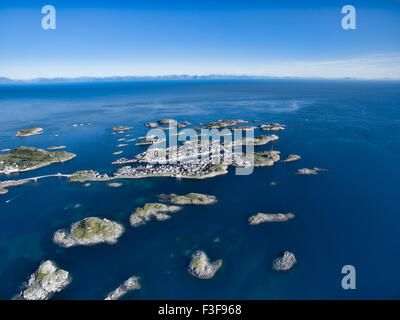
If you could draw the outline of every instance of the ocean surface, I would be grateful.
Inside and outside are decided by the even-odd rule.
[[[0,149],[17,147],[22,145],[43,148],[55,145],[67,145],[66,150],[78,154],[73,160],[24,173],[0,176],[0,180],[21,178],[91,169],[112,174],[117,167],[110,162],[121,156],[114,156],[121,134],[112,135],[112,128],[117,125],[132,125],[131,138],[146,135],[145,122],[165,118],[189,121],[194,125],[220,119],[260,120],[264,123],[277,122],[287,124],[287,130],[277,133],[279,139],[273,146],[284,157],[291,153],[302,155],[301,161],[255,169],[252,175],[238,176],[231,167],[228,174],[205,180],[194,180],[171,178],[156,178],[124,180],[121,188],[110,188],[103,182],[96,182],[86,189],[79,183],[70,183],[64,178],[50,178],[9,189],[9,193],[0,196],[0,299],[11,299],[43,260],[50,259],[72,274],[72,283],[52,299],[101,299],[132,275],[141,276],[142,290],[128,293],[124,299],[400,299],[400,198],[399,194],[400,166],[400,83],[385,81],[245,80],[193,81],[170,81],[0,85]],[[116,245],[103,244],[87,247],[61,248],[52,242],[52,233],[88,216],[106,217],[122,223],[126,230]],[[215,195],[219,201],[215,205],[186,207],[167,221],[150,223],[136,228],[129,226],[129,216],[136,208],[156,199],[160,193],[184,194],[190,191]],[[212,260],[223,258],[223,266],[211,280],[199,280],[186,272],[191,253],[197,249],[204,250]],[[294,212],[297,218],[285,223],[264,224],[249,226],[246,219],[257,212]],[[293,252],[299,262],[288,272],[272,271],[272,259],[286,250]],[[356,290],[343,290],[341,269],[345,264],[356,267]],[[45,134],[22,138],[15,137],[16,130],[33,126],[44,127]],[[313,166],[330,169],[315,176],[295,176],[296,169]],[[122,156],[131,157],[145,149],[130,142]],[[257,148],[263,151],[272,147],[267,145]],[[82,127],[71,127],[75,123],[84,123]]]

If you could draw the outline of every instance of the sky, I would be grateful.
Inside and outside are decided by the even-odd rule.
[[[80,1],[72,0],[64,1],[52,0],[36,1],[0,0],[0,77],[19,79],[66,77],[153,76],[177,74],[200,75],[216,74],[227,75],[249,75],[283,77],[301,77],[387,79],[400,79],[400,0],[323,0],[303,0],[239,1],[231,0],[207,1],[150,0],[134,1]],[[43,5],[53,5],[56,10],[56,30],[43,30],[41,23],[44,16],[41,12]],[[343,30],[341,9],[345,5],[353,5],[356,10],[356,29]]]

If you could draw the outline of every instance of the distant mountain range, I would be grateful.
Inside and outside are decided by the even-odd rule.
[[[53,78],[39,78],[23,80],[16,80],[5,77],[0,77],[0,84],[36,83],[68,83],[91,82],[118,82],[141,81],[168,80],[225,80],[256,79],[318,79],[316,78],[288,77],[259,76],[247,75],[224,75],[212,74],[210,75],[175,75],[153,76],[123,76],[101,77],[88,77],[66,78],[61,77]],[[333,79],[324,79],[327,80],[357,80],[357,78],[345,77],[347,78]],[[381,79],[385,81],[390,79]]]

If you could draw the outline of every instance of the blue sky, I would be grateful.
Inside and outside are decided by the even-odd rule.
[[[190,74],[204,75],[213,74],[257,75],[338,78],[346,77],[369,78],[391,78],[400,79],[400,0],[296,1],[233,1],[173,1],[74,1],[37,1],[1,0],[0,5],[0,77],[9,77],[15,79],[27,79],[39,77],[55,77],[106,76]],[[341,26],[341,8],[349,3],[356,8],[357,30],[344,30]],[[51,4],[56,8],[56,30],[45,30],[41,29],[42,5]]]

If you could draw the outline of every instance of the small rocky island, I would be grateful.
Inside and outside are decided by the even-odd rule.
[[[116,182],[111,182],[113,183],[109,183],[106,185],[112,188],[117,188],[122,186],[123,184],[124,183]]]
[[[102,243],[115,244],[124,231],[123,226],[117,223],[104,218],[102,219],[95,217],[89,217],[71,225],[70,231],[63,229],[56,231],[53,237],[54,242],[64,247],[69,247],[79,245],[92,245]]]
[[[278,123],[272,123],[268,124],[263,124],[259,125],[259,128],[264,131],[278,131],[285,130],[286,128],[286,126]]]
[[[59,269],[53,261],[47,260],[41,264],[36,272],[32,274],[22,290],[15,298],[19,300],[48,300],[51,296],[57,292],[59,292],[67,286],[71,282],[71,278],[68,272],[62,269]]]
[[[151,128],[155,128],[159,125],[157,123],[153,122],[146,122],[145,125],[145,127]]]
[[[66,146],[63,145],[59,146],[51,146],[46,149],[50,150],[55,150],[64,149],[68,147]]]
[[[44,131],[43,128],[37,127],[31,127],[33,128],[24,129],[20,129],[16,134],[17,137],[25,137],[34,135],[38,135],[43,134]]]
[[[277,271],[286,271],[292,268],[295,263],[297,262],[294,254],[288,251],[285,251],[283,255],[274,259],[273,262],[273,269]]]
[[[158,122],[158,124],[163,125],[167,125],[177,122],[173,119],[160,119],[156,122]]]
[[[327,171],[329,170],[325,169],[314,167],[313,169],[305,168],[298,169],[296,172],[296,174],[301,175],[316,175],[321,171]]]
[[[296,216],[292,213],[285,213],[287,214],[281,213],[258,213],[255,215],[251,216],[248,220],[249,224],[252,225],[256,225],[261,223],[270,222],[285,222],[289,220],[294,218]]]
[[[240,124],[248,124],[248,121],[247,121],[239,119],[235,120],[217,120],[212,122],[208,124],[203,125],[203,128],[208,129],[222,129],[234,126]]]
[[[194,276],[201,279],[211,279],[222,265],[222,259],[219,259],[211,263],[208,257],[204,251],[197,250],[192,256],[190,264],[188,268],[188,272]]]
[[[217,201],[216,197],[212,195],[209,195],[197,193],[189,193],[185,195],[178,195],[174,194],[166,195],[161,195],[158,197],[162,200],[165,200],[174,204],[181,205],[208,205],[216,203]]]
[[[117,288],[108,294],[104,300],[117,300],[128,292],[134,290],[138,290],[142,287],[141,286],[139,282],[140,278],[136,276],[132,276]]]
[[[43,167],[49,165],[53,163],[62,162],[68,161],[77,155],[63,151],[57,151],[51,152],[41,149],[30,147],[26,147],[22,146],[11,150],[9,154],[0,155],[0,173],[10,173],[27,171],[32,170]]]
[[[293,154],[289,154],[286,159],[282,160],[282,162],[291,162],[296,161],[301,159],[301,156],[299,155]]]
[[[130,216],[130,224],[135,227],[144,224],[154,218],[155,220],[159,221],[163,221],[171,218],[171,216],[165,213],[173,213],[178,211],[183,208],[179,206],[168,205],[159,203],[146,203],[143,208],[137,208],[135,212]]]
[[[133,129],[133,127],[131,126],[122,126],[120,125],[115,127],[114,126],[113,131],[125,131]]]

